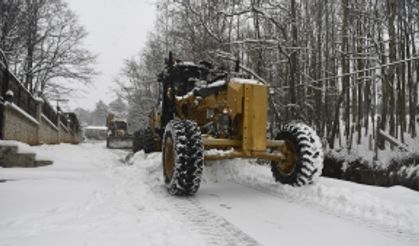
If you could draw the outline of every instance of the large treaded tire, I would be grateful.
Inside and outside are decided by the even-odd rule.
[[[271,162],[271,170],[276,181],[285,184],[296,186],[301,186],[313,183],[317,181],[321,174],[323,166],[323,153],[321,141],[316,132],[312,128],[301,122],[291,122],[283,127],[283,129],[277,134],[276,139],[279,140],[285,140],[295,152],[295,160],[293,168],[290,173],[284,174],[278,166],[276,162]]]
[[[150,153],[155,151],[154,143],[154,139],[153,134],[150,128],[146,128],[144,131],[143,136],[143,149],[145,153]]]
[[[163,138],[162,150],[163,166],[163,173],[166,186],[169,193],[173,195],[178,195],[189,196],[195,194],[199,188],[201,180],[203,168],[204,158],[203,153],[204,149],[200,130],[198,126],[195,122],[187,120],[178,120],[176,119],[169,122],[166,127]]]

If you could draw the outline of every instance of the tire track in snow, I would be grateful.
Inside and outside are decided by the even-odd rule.
[[[146,178],[145,182],[154,195],[160,200],[161,199],[173,209],[175,213],[177,212],[182,221],[188,229],[200,235],[206,241],[207,245],[224,245],[229,246],[233,245],[242,246],[257,246],[261,244],[232,224],[224,218],[206,209],[202,206],[197,198],[191,197],[186,197],[172,196],[168,194],[164,185],[162,172],[163,172],[160,160],[155,157],[146,155],[148,156],[138,158],[143,161],[138,168],[145,173]],[[129,156],[127,163],[129,164],[133,163]],[[156,160],[159,164],[155,165]]]
[[[209,245],[223,245],[252,246],[261,245],[254,239],[229,222],[224,218],[217,215],[209,211],[202,207],[198,200],[192,197],[188,198],[177,197],[173,197],[173,199],[168,199],[170,202],[188,221],[192,230],[200,233],[205,238],[206,238]]]

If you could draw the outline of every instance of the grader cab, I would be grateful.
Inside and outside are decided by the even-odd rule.
[[[159,81],[162,85],[159,107],[159,113],[150,118],[150,125],[154,129],[148,129],[148,133],[153,132],[153,137],[149,138],[150,146],[161,149],[165,183],[170,194],[177,195],[192,195],[198,190],[205,161],[239,158],[263,159],[269,161],[274,178],[279,182],[296,186],[300,186],[314,182],[320,175],[322,167],[323,157],[322,146],[319,138],[313,129],[303,123],[297,122],[292,122],[279,129],[278,134],[272,139],[267,138],[268,94],[267,86],[256,80],[240,78],[235,74],[216,69],[211,64],[204,62],[197,64],[187,62],[175,61],[171,55],[166,62],[166,67],[159,77]]]

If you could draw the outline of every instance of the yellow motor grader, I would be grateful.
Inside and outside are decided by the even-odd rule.
[[[114,114],[113,113],[109,113],[106,120],[106,127],[107,125],[108,132],[106,140],[106,147],[112,149],[131,149],[133,145],[133,138],[128,132],[128,128],[127,130],[128,125],[126,121],[121,119],[116,119]]]
[[[196,193],[200,185],[201,177],[205,161],[239,158],[252,158],[270,161],[271,169],[275,180],[282,183],[298,186],[312,183],[320,176],[323,164],[323,155],[321,142],[315,131],[303,123],[299,122],[292,122],[279,129],[277,135],[272,139],[267,138],[268,106],[268,87],[256,80],[237,78],[237,74],[219,70],[206,62],[196,64],[189,62],[175,61],[170,53],[164,70],[159,76],[159,81],[162,85],[158,107],[150,116],[149,140],[147,152],[161,148],[162,152],[163,173],[166,186],[170,194],[177,195],[192,195]]]

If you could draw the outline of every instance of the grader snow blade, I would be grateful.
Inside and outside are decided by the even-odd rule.
[[[107,147],[111,149],[132,149],[133,145],[133,138],[130,136],[120,136],[122,137],[114,136],[108,136],[107,141]]]

